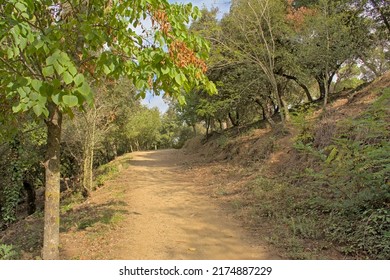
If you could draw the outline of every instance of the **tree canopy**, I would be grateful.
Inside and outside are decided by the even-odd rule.
[[[130,1],[104,0],[80,1],[52,1],[12,0],[1,2],[0,11],[0,88],[4,99],[11,104],[14,112],[25,112],[32,109],[36,116],[44,119],[48,129],[46,158],[45,162],[46,176],[45,230],[43,254],[44,259],[58,259],[60,162],[60,147],[63,113],[74,115],[72,109],[78,107],[93,106],[94,94],[91,84],[119,79],[122,75],[131,80],[142,97],[148,88],[158,94],[162,91],[185,103],[182,89],[187,90],[203,85],[209,92],[215,92],[215,87],[207,78],[205,74],[207,67],[205,61],[209,50],[206,41],[188,32],[187,28],[190,18],[197,19],[200,15],[199,10],[189,5],[174,5],[165,0],[161,1],[151,0]]]

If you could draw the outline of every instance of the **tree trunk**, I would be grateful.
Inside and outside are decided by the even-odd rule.
[[[279,112],[279,108],[278,105],[276,105],[274,101],[271,97],[267,98],[270,100],[271,105],[273,109],[273,112],[271,114],[272,116],[278,113]]]
[[[285,120],[288,122],[290,121],[290,116],[288,107],[286,103],[283,99],[283,97],[281,97],[281,103],[283,107]]]
[[[210,128],[212,132],[216,131],[215,119],[213,118],[211,119],[210,120]]]
[[[262,110],[262,118],[263,120],[267,120],[267,118],[266,113],[264,107],[260,104],[262,103],[258,103],[260,106]]]
[[[210,122],[210,117],[207,117],[206,120],[206,139],[208,139],[210,130],[210,124],[211,120]]]
[[[277,73],[277,74],[282,76],[288,79],[295,81],[304,91],[309,102],[313,102],[314,101],[307,86],[300,81],[297,77],[290,75],[282,73]]]
[[[229,111],[228,116],[231,122],[234,127],[238,126],[238,119],[236,120],[235,121],[231,113]],[[236,116],[237,118],[237,115]]]
[[[272,118],[269,114],[268,110],[263,105],[260,101],[261,100],[255,100],[256,103],[260,106],[262,110],[263,118],[264,119],[269,123],[272,128],[275,127],[275,123]]]
[[[220,119],[218,119],[219,127],[220,131],[224,131],[223,130],[222,120]]]
[[[84,154],[83,177],[83,196],[88,197],[93,188],[93,164],[95,140],[96,122],[96,107],[94,107],[91,112],[87,116],[87,129],[85,143]]]
[[[53,103],[48,104],[49,110],[49,118],[46,123],[48,129],[46,158],[45,163],[45,197],[44,220],[44,235],[42,255],[44,260],[52,260],[59,259],[59,226],[60,214],[59,210],[60,202],[60,145],[61,137],[62,115],[58,107]]]
[[[85,145],[83,165],[83,186],[82,193],[84,197],[88,197],[92,188],[92,171],[91,167],[93,163],[92,158],[93,157],[91,144],[90,143],[86,143]]]
[[[329,92],[329,85],[328,80],[329,82],[329,77],[328,73],[326,73],[324,78],[325,92],[324,97],[324,101],[323,105],[325,109],[326,107],[328,102]]]
[[[197,136],[196,125],[194,124],[192,126],[194,138],[195,137]]]
[[[319,76],[317,76],[316,79],[319,87],[320,93],[320,99],[324,99],[325,97],[326,92],[326,88],[324,80],[323,75]]]
[[[281,122],[284,127],[285,124],[285,116],[283,112],[283,108],[282,108],[283,106],[282,99],[279,91],[277,87],[277,85],[274,89],[275,93],[275,96],[277,101],[277,105],[279,109],[279,113],[281,118]]]

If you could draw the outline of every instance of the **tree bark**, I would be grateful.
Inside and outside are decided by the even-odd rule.
[[[220,131],[224,131],[223,130],[222,120],[220,119],[218,119],[219,127]]]
[[[263,105],[260,101],[261,100],[255,100],[255,104],[256,102],[260,107],[262,109],[263,119],[264,119],[269,123],[272,128],[275,127],[275,123],[272,118],[269,114],[268,110]]]
[[[86,123],[88,127],[86,129],[86,134],[84,152],[83,178],[83,196],[88,197],[93,188],[93,174],[94,152],[95,143],[96,121],[97,113],[95,105],[91,112],[87,113],[86,117],[87,121]]]
[[[197,136],[196,125],[194,124],[192,126],[194,138],[195,137]]]
[[[282,73],[276,73],[288,79],[295,81],[304,91],[309,102],[313,102],[314,101],[307,86],[300,81],[297,77],[290,75]]]
[[[328,80],[329,82],[329,77],[328,73],[325,73],[324,81],[325,87],[325,92],[323,105],[325,109],[326,107],[328,102],[329,94],[329,85]]]
[[[281,122],[284,127],[285,123],[285,116],[283,112],[283,105],[281,96],[278,90],[276,88],[275,92],[275,96],[277,101],[277,105],[279,109],[279,113],[281,118]]]
[[[62,119],[62,114],[57,106],[53,103],[49,103],[49,118],[46,122],[48,130],[46,158],[45,163],[45,198],[44,221],[44,235],[42,255],[44,260],[54,260],[59,259],[59,227],[60,213],[59,209],[60,203],[60,148]]]
[[[283,104],[281,95],[276,79],[273,80],[275,81],[272,81],[273,94],[277,102],[277,105],[279,109],[279,113],[281,120],[282,126],[285,126],[286,118],[285,120],[286,115],[285,117],[283,110],[284,111],[282,107],[283,107]]]
[[[324,99],[325,98],[326,90],[325,86],[324,77],[322,75],[318,75],[317,77],[316,75],[316,79],[319,87],[320,93],[320,99]]]
[[[290,116],[288,106],[285,101],[284,102],[282,95],[280,98],[284,113],[285,121],[288,122],[290,121]]]
[[[239,122],[238,124],[238,119],[234,120],[234,119],[231,113],[229,111],[228,116],[231,122],[234,127],[238,126]],[[236,116],[237,118],[237,113]]]
[[[206,120],[206,139],[208,139],[209,135],[210,125],[210,121],[211,123],[210,117],[207,117]]]
[[[92,188],[92,171],[91,167],[93,163],[92,159],[93,155],[92,152],[93,154],[92,148],[90,143],[86,143],[85,146],[83,163],[83,184],[82,193],[84,197],[88,197]]]

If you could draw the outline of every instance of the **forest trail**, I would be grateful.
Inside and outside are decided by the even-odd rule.
[[[77,209],[73,210],[85,222],[62,230],[61,237],[61,259],[109,259],[148,260],[159,259],[163,260],[236,259],[272,259],[279,258],[253,239],[232,216],[207,194],[201,185],[207,178],[198,174],[190,168],[185,168],[182,151],[174,150],[159,150],[161,151],[137,152],[125,156],[121,161],[126,161],[129,166],[123,169],[115,178],[99,189],[84,203]],[[77,215],[71,213],[63,220],[70,219],[69,215]],[[94,216],[99,217],[99,222]]]

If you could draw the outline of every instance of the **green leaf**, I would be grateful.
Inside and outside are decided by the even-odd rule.
[[[13,112],[16,113],[21,111],[22,109],[22,105],[20,102],[17,106],[13,106],[12,109]]]
[[[20,37],[19,44],[20,49],[23,50],[26,48],[27,44],[27,39],[23,37]]]
[[[23,91],[23,88],[18,88],[17,91],[19,94],[21,99],[22,98],[26,97],[27,94],[24,89]]]
[[[206,86],[206,90],[207,90],[209,94],[217,94],[218,92],[218,91],[215,84],[213,82],[209,81],[207,81]]]
[[[145,82],[144,80],[140,79],[138,79],[135,84],[136,88],[141,89],[143,89],[144,88],[146,83]]]
[[[73,95],[64,95],[62,98],[64,104],[69,107],[73,107],[77,105],[78,105],[79,102],[77,97]]]
[[[44,111],[43,107],[39,104],[35,104],[37,105],[33,106],[33,110],[35,114],[39,117],[43,112]]]
[[[78,91],[82,94],[80,95],[87,96],[91,95],[91,89],[88,84],[89,83],[84,82],[81,87],[77,88],[77,92]]]
[[[103,70],[104,74],[109,75],[111,72],[110,68],[106,65],[103,65]]]
[[[179,73],[175,76],[175,80],[177,84],[181,86],[183,83],[182,77],[181,73]]]
[[[53,65],[56,61],[57,63],[58,58],[56,54],[54,54],[46,58],[46,64],[49,65]]]
[[[40,89],[42,85],[42,81],[38,80],[33,79],[35,80],[31,80],[31,85],[33,89],[37,92],[40,92]]]
[[[183,95],[179,95],[181,96],[177,96],[179,97],[177,98],[180,105],[182,105],[182,106],[186,104],[186,100],[184,96]]]
[[[27,11],[27,8],[23,3],[17,2],[15,5],[16,8],[22,12],[23,12]]]
[[[62,94],[59,93],[55,94],[51,96],[51,100],[57,105],[61,104],[60,103],[60,99],[61,95]]]
[[[27,36],[28,41],[30,44],[34,42],[35,41],[35,37],[33,33],[31,31]]]
[[[169,76],[173,79],[173,77],[174,79],[176,75],[178,75],[175,69],[174,68],[170,68]]]
[[[47,97],[42,95],[39,95],[38,98],[37,103],[41,104],[41,106],[45,107],[47,101]]]
[[[54,70],[53,66],[49,65],[51,66],[48,66],[42,69],[42,72],[45,77],[49,77],[53,75],[54,74]]]
[[[68,85],[72,83],[74,80],[72,75],[67,71],[66,70],[63,74],[63,78],[64,82]]]
[[[49,116],[49,112],[47,108],[45,107],[43,107],[43,114],[47,119]]]
[[[167,66],[166,68],[162,68],[161,71],[164,75],[168,74],[170,71],[170,70]]]
[[[79,74],[76,75],[74,79],[75,85],[77,86],[81,85],[84,81],[84,77],[83,75],[79,73]]]
[[[7,51],[7,55],[9,59],[12,59],[14,57],[14,53],[12,49],[13,48],[8,48]]]
[[[74,77],[77,73],[77,69],[71,64],[68,65],[68,70],[70,74]]]
[[[48,44],[43,44],[43,49],[46,55],[48,55],[50,52],[50,50],[48,46],[46,45]]]
[[[40,95],[39,94],[35,92],[31,92],[29,96],[30,100],[34,101],[38,100]]]
[[[59,52],[59,60],[62,65],[65,66],[70,63],[70,59],[68,55],[67,54],[67,53],[60,51]]]
[[[36,41],[35,45],[34,46],[36,50],[38,50],[43,47],[44,43],[44,41],[40,40],[41,41]]]
[[[65,68],[58,63],[55,63],[53,64],[56,71],[60,76],[63,72],[64,74]]]

